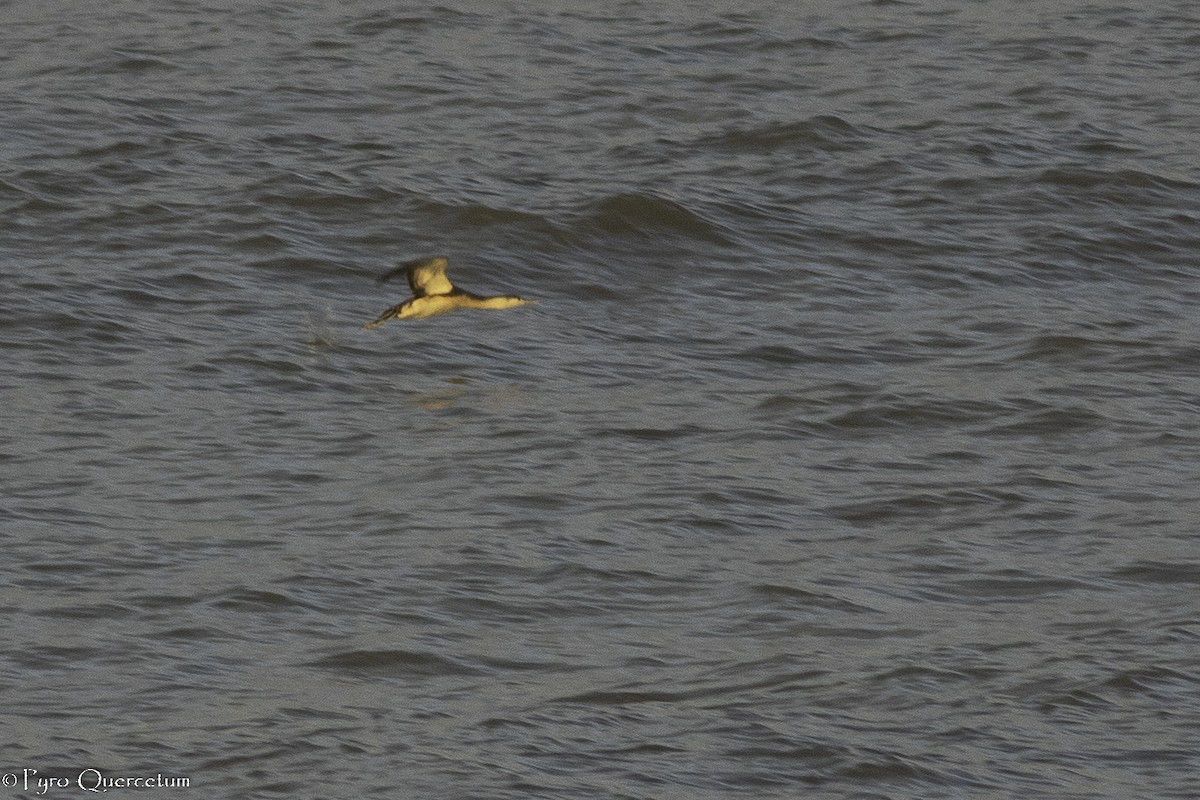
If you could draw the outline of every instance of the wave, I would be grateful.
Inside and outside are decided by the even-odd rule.
[[[454,660],[431,653],[393,649],[371,650],[356,649],[338,653],[313,661],[308,665],[353,674],[390,674],[400,676],[426,675],[430,676],[449,675],[470,675],[479,674],[478,670]]]
[[[1041,184],[1068,189],[1078,189],[1091,191],[1102,190],[1121,192],[1128,190],[1155,190],[1164,191],[1187,190],[1191,191],[1200,188],[1200,184],[1185,179],[1165,176],[1143,171],[1128,169],[1105,171],[1075,167],[1056,167],[1046,169],[1037,174],[1036,181]],[[1121,200],[1130,200],[1129,196],[1122,194]]]
[[[268,179],[259,185],[254,198],[265,206],[278,206],[294,209],[326,212],[374,206],[381,202],[392,201],[401,196],[395,192],[375,185],[333,187],[329,184],[346,184],[345,180],[339,176],[329,176],[333,180],[319,181],[289,173]]]
[[[732,240],[724,234],[721,226],[679,203],[650,194],[623,193],[601,198],[589,207],[577,229],[582,232],[607,236],[647,238],[666,235],[681,236],[730,247]]]
[[[625,240],[692,240],[709,245],[731,246],[733,241],[725,226],[680,203],[648,193],[617,193],[582,203],[576,211],[553,216],[530,211],[473,202],[458,203],[422,198],[410,204],[406,212],[418,216],[408,224],[415,229],[441,231],[442,238],[475,239],[486,240],[488,248],[504,247],[509,241],[524,251],[575,249],[590,252],[600,246],[608,252]]]
[[[511,226],[548,233],[556,233],[556,227],[549,219],[536,213],[507,208],[500,208],[480,203],[453,204],[432,200],[422,200],[417,202],[414,210],[418,213],[436,218],[439,226],[460,226],[470,228],[489,228],[499,226]]]
[[[789,122],[773,122],[749,128],[733,128],[716,135],[704,137],[696,142],[698,146],[728,151],[760,154],[766,151],[791,148],[802,150],[816,150],[833,151],[858,149],[867,146],[868,132],[839,117],[831,115],[818,115],[804,120]]]
[[[346,29],[349,34],[360,37],[373,37],[396,31],[419,32],[439,24],[461,24],[473,19],[481,19],[478,15],[441,6],[431,6],[418,13],[398,13],[387,11],[380,11],[369,14],[363,18],[349,24]]]

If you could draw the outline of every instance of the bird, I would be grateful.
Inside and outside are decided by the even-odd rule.
[[[485,297],[469,293],[454,286],[446,276],[447,257],[438,256],[404,263],[376,279],[381,283],[401,273],[406,276],[414,297],[388,309],[375,320],[364,325],[363,329],[374,328],[393,318],[402,319],[431,317],[459,309],[505,309],[538,302],[513,295]]]

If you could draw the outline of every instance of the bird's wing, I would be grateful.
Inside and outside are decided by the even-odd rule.
[[[407,278],[414,297],[419,297],[452,293],[456,289],[446,276],[445,271],[449,261],[444,256],[412,263],[407,270]]]
[[[382,283],[400,274],[404,274],[415,297],[421,297],[430,294],[443,294],[453,292],[454,288],[444,274],[448,261],[445,257],[437,257],[406,262],[385,273],[377,278],[377,282]]]

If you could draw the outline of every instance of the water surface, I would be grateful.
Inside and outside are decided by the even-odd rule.
[[[1195,539],[1200,367],[1195,254],[1199,248],[1197,12],[1183,0],[1143,5],[913,2],[701,4],[447,3],[216,3],[0,4],[0,508],[4,772],[183,775],[210,797],[683,798],[1185,798],[1196,791],[1200,561]],[[539,306],[360,328],[405,292],[372,279],[402,259],[442,253],[462,287],[539,298]]]

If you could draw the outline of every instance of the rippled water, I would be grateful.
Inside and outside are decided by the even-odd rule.
[[[1032,2],[652,3],[182,3],[0,3],[0,541],[4,544],[1,775],[182,775],[205,797],[684,798],[1186,798],[1200,781],[1198,475],[1200,428],[1198,77],[1199,12],[1183,0],[1134,5]],[[404,258],[447,253],[454,278],[470,290],[537,297],[537,306],[359,328],[405,294],[372,279]]]

